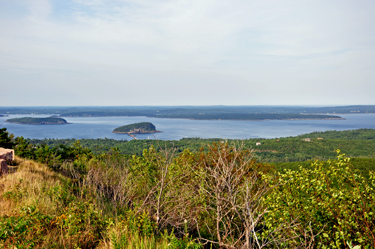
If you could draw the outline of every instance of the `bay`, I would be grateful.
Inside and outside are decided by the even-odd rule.
[[[278,120],[256,121],[213,120],[166,119],[141,117],[63,117],[71,124],[65,125],[26,125],[7,123],[4,121],[11,118],[30,116],[31,115],[10,115],[7,117],[0,117],[0,128],[6,127],[8,131],[16,136],[22,136],[25,138],[37,139],[52,138],[61,139],[74,138],[78,139],[85,138],[108,138],[120,140],[124,139],[131,140],[132,138],[125,134],[118,134],[112,133],[113,129],[123,125],[141,122],[152,122],[161,133],[147,134],[139,134],[135,136],[139,139],[179,140],[183,138],[193,138],[191,137],[208,138],[242,139],[253,138],[273,138],[295,136],[316,131],[339,130],[350,130],[364,128],[368,128],[375,129],[375,114],[348,114],[346,115],[339,115],[346,120]],[[47,117],[50,115],[33,115],[33,117]]]

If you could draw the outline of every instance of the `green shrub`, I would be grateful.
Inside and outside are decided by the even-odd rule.
[[[269,229],[287,221],[297,220],[299,224],[290,231],[290,237],[297,237],[284,246],[290,247],[297,245],[304,245],[314,241],[317,248],[345,248],[348,242],[358,245],[362,245],[362,248],[375,248],[375,193],[374,174],[370,173],[371,183],[367,182],[365,178],[353,169],[348,158],[338,150],[337,161],[329,161],[327,166],[319,162],[314,162],[311,168],[302,168],[298,171],[289,170],[285,173],[279,173],[277,180],[273,181],[274,191],[265,198],[269,211],[265,217],[266,223]],[[267,235],[267,229],[263,235]]]

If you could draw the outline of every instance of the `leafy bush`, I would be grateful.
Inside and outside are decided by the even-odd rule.
[[[72,180],[63,177],[51,171],[46,167],[30,161],[23,161],[19,166],[19,170],[15,173],[7,176],[2,181],[4,187],[0,189],[0,206],[3,207],[9,202],[13,204],[7,206],[12,208],[0,210],[0,231],[0,248],[77,248],[93,248],[102,240],[106,233],[107,221],[100,210],[95,207],[94,201],[89,195],[85,195],[83,189],[77,192]]]
[[[274,190],[265,199],[269,211],[265,217],[267,227],[271,228],[286,221],[298,220],[298,224],[289,235],[297,237],[285,245],[289,247],[314,243],[317,248],[345,248],[348,242],[358,245],[362,245],[362,248],[375,248],[375,190],[374,173],[370,174],[371,182],[367,182],[365,178],[353,169],[349,159],[338,151],[337,161],[329,161],[327,166],[320,162],[314,162],[311,168],[302,168],[298,171],[289,170],[285,173],[280,173],[277,179],[273,181]],[[268,234],[266,230],[264,236]]]
[[[13,134],[10,134],[8,133],[6,128],[1,128],[0,131],[0,147],[6,148],[10,149],[14,147],[15,144],[13,140],[14,140],[14,138]]]

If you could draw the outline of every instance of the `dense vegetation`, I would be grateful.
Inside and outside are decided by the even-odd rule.
[[[317,159],[322,160],[334,159],[336,155],[335,149],[339,149],[351,157],[362,157],[375,158],[375,129],[360,129],[349,131],[338,131],[316,132],[295,137],[290,137],[274,139],[247,139],[241,141],[246,149],[254,149],[254,156],[259,160],[263,162],[283,162],[304,161]],[[208,144],[219,141],[225,141],[222,139],[212,139],[186,138],[178,141],[144,140],[133,140],[129,141],[125,140],[103,139],[81,139],[80,141],[83,146],[91,149],[94,153],[98,154],[107,152],[111,148],[116,148],[120,153],[130,155],[142,155],[144,149],[148,149],[152,145],[156,148],[175,148],[177,152],[182,152],[186,149],[196,152],[202,147]],[[36,145],[45,144],[51,146],[55,146],[62,144],[70,146],[75,143],[76,139],[48,139],[40,140],[35,139],[27,141]],[[311,142],[304,141],[303,138],[311,138]],[[224,140],[232,143],[236,140]],[[262,145],[255,146],[258,141]]]
[[[153,133],[158,132],[153,124],[149,122],[143,122],[139,123],[136,123],[122,126],[114,129],[113,132],[114,133]]]
[[[22,118],[14,118],[6,120],[6,122],[19,124],[38,125],[55,125],[68,124],[68,123],[65,119],[61,118],[54,117],[44,118],[36,118],[28,117],[24,117]]]
[[[312,248],[375,248],[375,172],[368,171],[368,178],[364,177],[353,165],[347,156],[336,150],[336,160],[315,161],[297,169],[285,169],[277,173],[272,165],[258,162],[253,156],[253,152],[240,142],[220,140],[194,152],[187,149],[180,153],[174,149],[149,147],[141,156],[134,155],[128,156],[120,154],[116,148],[97,155],[77,141],[71,146],[61,144],[54,146],[29,144],[25,139],[13,137],[1,128],[0,137],[0,146],[14,147],[17,155],[34,161],[17,158],[18,172],[0,178],[0,247],[13,248],[117,248]],[[362,131],[369,134],[373,131]]]
[[[359,129],[357,130],[351,130],[337,131],[333,130],[333,131],[318,132],[314,132],[307,134],[302,135],[299,137],[306,138],[308,137],[313,138],[319,138],[330,139],[351,140],[375,140],[375,130],[373,129]]]

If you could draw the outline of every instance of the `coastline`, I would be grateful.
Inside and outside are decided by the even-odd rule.
[[[368,129],[375,129],[375,114],[373,115],[342,115],[347,120],[312,120],[290,121],[286,120],[280,121],[268,121],[252,122],[240,120],[243,122],[227,120],[205,120],[163,119],[159,119],[128,117],[117,117],[75,118],[67,119],[68,122],[74,124],[65,126],[53,125],[23,125],[7,123],[3,122],[8,118],[2,117],[0,121],[0,125],[4,127],[17,136],[39,139],[50,138],[75,138],[79,139],[88,138],[109,138],[117,140],[128,139],[123,135],[112,133],[113,129],[125,123],[145,122],[144,121],[153,123],[157,126],[155,130],[163,131],[160,133],[140,134],[135,136],[140,139],[147,139],[147,136],[151,137],[155,136],[159,139],[164,140],[179,140],[182,138],[222,138],[233,139],[286,137],[303,134],[316,131],[337,130],[348,130],[365,128]],[[19,115],[11,115],[11,118],[15,118]]]
[[[281,120],[346,120],[346,119],[341,117],[337,118],[296,118],[292,119],[284,118],[276,119],[278,118],[272,119],[199,119],[193,118],[173,117],[162,117],[142,116],[135,116],[123,115],[125,116],[119,115],[110,115],[106,116],[98,115],[99,116],[94,115],[92,116],[61,116],[64,117],[83,118],[98,117],[144,117],[148,118],[167,119],[175,119],[194,120],[219,120],[238,121],[262,121]],[[367,113],[370,114],[374,114],[372,113]]]
[[[215,121],[219,121],[217,120],[224,121],[266,121],[283,120],[287,120],[291,121],[298,120],[347,120],[344,118],[307,118],[285,119],[202,119],[184,118],[177,118],[159,117],[149,117],[147,118],[151,118],[170,119],[178,119],[191,120],[200,121],[198,120],[207,121],[211,121],[209,120]]]
[[[46,123],[48,124],[40,123],[41,124],[37,123],[25,123],[13,122],[5,121],[3,122],[10,123],[24,125],[62,125],[73,124],[71,123]]]
[[[127,135],[132,134],[146,134],[159,133],[163,131],[157,131],[156,129],[156,131],[140,132],[118,132],[112,131],[112,133],[119,134],[129,134]]]

